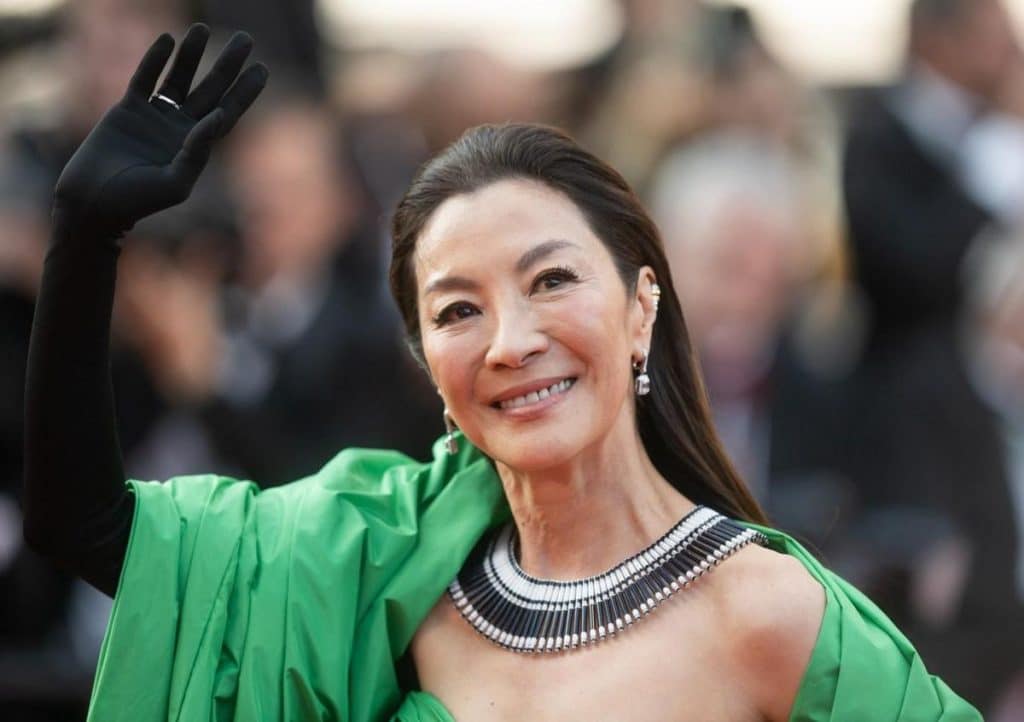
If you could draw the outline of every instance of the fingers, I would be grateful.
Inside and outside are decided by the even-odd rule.
[[[219,109],[223,112],[223,120],[217,132],[218,137],[222,136],[231,130],[240,117],[253,103],[265,86],[269,75],[268,69],[261,63],[257,63],[245,69],[221,101]]]
[[[257,63],[238,73],[252,49],[252,38],[244,33],[236,33],[219,56],[212,70],[182,104],[182,111],[199,120],[186,137],[182,147],[166,170],[184,199],[207,163],[215,140],[228,132],[258,96],[266,84],[269,72],[263,64]],[[165,95],[188,88],[208,37],[208,30],[203,26],[193,25],[186,36],[166,82],[161,87],[161,94]],[[161,65],[166,62],[169,51],[162,58]],[[149,87],[155,82],[155,76]]]
[[[186,196],[208,161],[214,140],[222,134],[221,129],[224,122],[224,111],[219,108],[207,115],[194,126],[184,141],[182,149],[177,153],[169,168],[169,173]]]
[[[253,47],[253,41],[250,35],[239,31],[232,36],[216,60],[212,69],[187,98],[181,108],[193,118],[201,118],[214,109],[237,76]]]
[[[193,24],[188,30],[179,47],[171,68],[159,90],[158,93],[180,104],[188,94],[194,76],[210,34],[209,28],[202,24]]]
[[[174,40],[169,34],[165,33],[160,35],[147,51],[129,83],[128,93],[137,95],[148,100],[159,77],[174,47]]]

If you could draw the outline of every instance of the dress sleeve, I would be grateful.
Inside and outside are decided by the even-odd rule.
[[[178,719],[190,679],[226,682],[220,675],[209,675],[204,666],[220,663],[221,650],[231,650],[229,620],[239,613],[237,589],[239,564],[244,555],[253,553],[244,542],[253,529],[251,511],[258,494],[255,485],[219,476],[178,477],[165,483],[128,481],[135,500],[135,512],[112,613],[100,655],[89,713],[89,720],[127,719],[150,720]],[[214,703],[214,691],[207,686],[207,704]]]
[[[875,604],[856,588],[823,566],[803,547],[790,537],[775,530],[756,527],[768,535],[772,548],[797,558],[826,590],[826,607],[818,638],[791,713],[790,722],[839,722],[847,719],[868,722],[982,722],[981,714],[940,679],[927,671],[923,661],[909,640]]]
[[[436,451],[433,463],[417,463],[396,452],[347,449],[312,477],[261,492],[252,483],[216,476],[179,477],[164,483],[131,481],[136,508],[123,570],[101,654],[90,706],[90,720],[139,722],[257,720],[381,720],[400,705],[402,694],[393,665],[484,530],[506,515],[500,484],[489,461],[467,444],[456,457]]]
[[[84,224],[71,222],[55,211],[51,242],[45,261],[35,310],[26,375],[25,406],[24,534],[27,541],[38,552],[112,596],[126,549],[133,512],[133,498],[126,489],[111,387],[109,337],[120,236],[98,232]]]

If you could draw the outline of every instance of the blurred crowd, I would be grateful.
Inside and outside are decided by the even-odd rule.
[[[22,545],[20,519],[22,389],[34,297],[47,242],[51,192],[61,168],[89,128],[122,92],[141,54],[156,35],[203,19],[222,39],[233,27],[249,30],[272,73],[269,89],[220,150],[189,203],[141,222],[124,240],[113,324],[113,375],[123,451],[130,476],[149,479],[210,470],[274,486],[310,473],[345,446],[386,446],[424,460],[443,429],[439,399],[402,345],[398,316],[387,293],[388,214],[420,163],[472,125],[518,119],[558,124],[622,172],[641,194],[659,225],[703,370],[717,426],[734,462],[776,524],[814,548],[829,566],[871,596],[911,638],[928,667],[997,722],[1024,718],[1024,55],[1001,0],[913,0],[908,6],[906,59],[899,77],[883,88],[808,87],[772,54],[747,10],[692,0],[619,0],[625,24],[616,43],[578,67],[538,71],[472,46],[417,53],[346,48],[324,40],[313,0],[75,0],[32,22],[0,23],[0,548],[0,719],[16,721],[82,719],[110,601],[36,557]]]

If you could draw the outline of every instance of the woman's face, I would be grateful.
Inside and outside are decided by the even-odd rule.
[[[473,193],[450,198],[435,211],[418,239],[415,260],[420,325],[425,359],[449,412],[467,437],[488,456],[518,471],[538,470],[566,463],[585,450],[605,441],[635,442],[631,361],[648,349],[654,314],[650,289],[655,277],[648,267],[641,270],[636,293],[628,295],[608,250],[589,228],[581,213],[568,198],[540,183],[516,179],[497,182]]]

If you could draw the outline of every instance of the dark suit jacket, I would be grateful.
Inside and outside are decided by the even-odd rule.
[[[255,403],[241,405],[222,400],[211,402],[200,415],[221,456],[242,468],[244,474],[263,486],[277,485],[315,472],[336,453],[349,446],[397,449],[419,459],[429,458],[431,444],[443,431],[440,400],[403,346],[398,317],[390,298],[385,296],[376,236],[372,228],[349,239],[332,265],[330,287],[310,326],[285,345],[264,347],[275,368],[272,384]]]
[[[843,153],[842,184],[855,276],[870,302],[874,319],[870,342],[872,350],[898,341],[924,326],[949,326],[960,304],[960,265],[969,244],[993,219],[961,189],[952,171],[923,149],[885,100],[888,89],[863,92],[851,101]]]
[[[951,625],[937,629],[911,617],[901,621],[931,670],[984,710],[1014,671],[1024,668],[1024,606],[1017,593],[1015,575],[1019,538],[1010,489],[1007,452],[997,416],[976,394],[957,349],[932,337],[925,337],[900,369],[896,368],[885,388],[889,395],[888,406],[879,406],[875,421],[876,432],[861,488],[869,504],[875,508],[915,506],[946,518],[972,546],[968,577]],[[906,615],[905,599],[882,600],[897,619]]]

